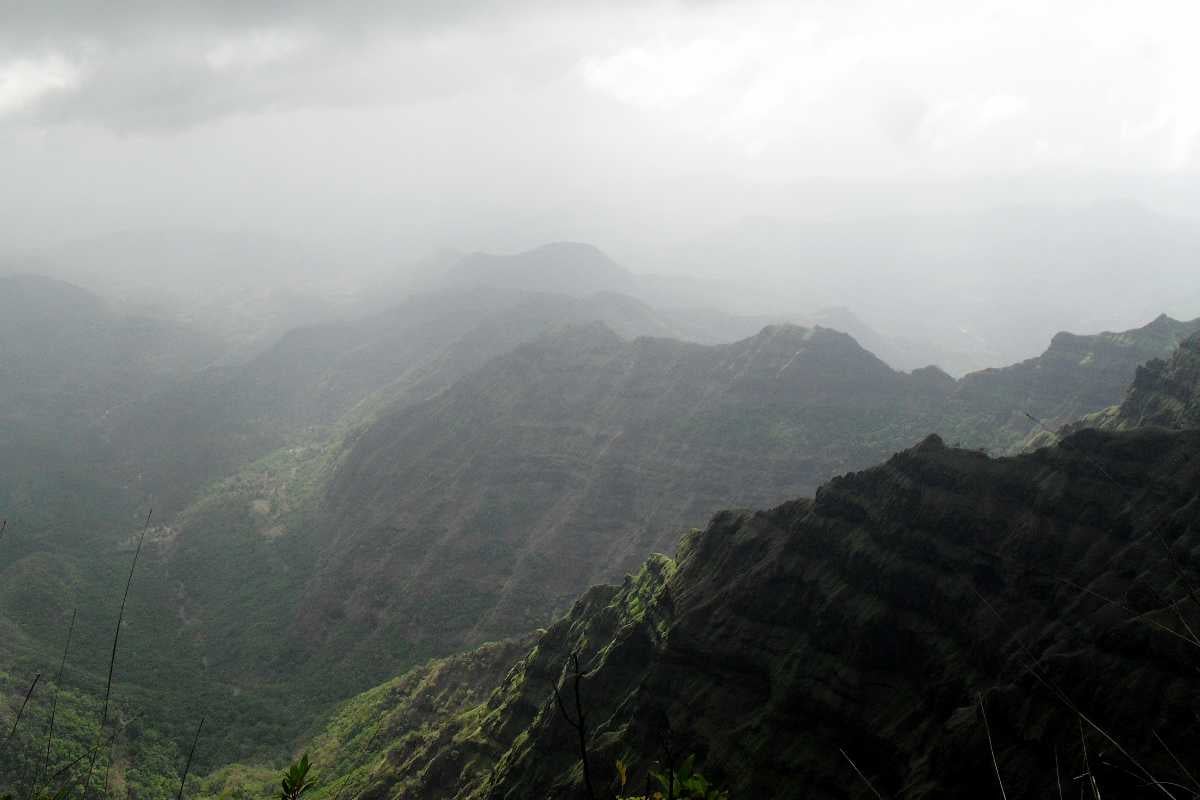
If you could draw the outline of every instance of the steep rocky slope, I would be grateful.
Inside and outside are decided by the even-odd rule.
[[[1121,406],[1100,416],[1101,428],[1121,430],[1147,426],[1156,426],[1172,428],[1200,428],[1200,333],[1183,342],[1169,359],[1154,359],[1138,369],[1134,381]]]
[[[1064,332],[1056,335],[1043,355],[1007,367],[980,371],[965,376],[958,382],[957,397],[959,411],[969,420],[965,435],[974,438],[989,430],[978,443],[1005,450],[1043,426],[1052,429],[1119,402],[1139,366],[1154,359],[1168,358],[1182,340],[1200,330],[1200,319],[1179,322],[1163,314],[1147,325],[1130,331],[1080,335]],[[938,429],[952,441],[959,432],[943,427]],[[1032,421],[1028,415],[1036,417],[1041,424]]]
[[[604,327],[591,326],[541,340],[490,363],[430,402],[386,416],[361,434],[333,477],[325,503],[330,534],[297,624],[312,650],[367,664],[402,644],[436,655],[489,639],[512,635],[543,623],[586,586],[635,568],[648,552],[669,547],[681,530],[730,505],[767,505],[813,489],[826,476],[865,465],[917,440],[936,426],[946,391],[939,381],[894,372],[843,334],[820,328],[771,327],[747,341],[709,348],[663,339],[622,340]]]
[[[1156,359],[1139,368],[1129,393],[1120,408],[1121,426],[1125,428],[1148,426],[1179,428],[1200,427],[1200,335],[1196,335],[1183,342],[1169,360]]]
[[[1060,431],[1043,430],[1026,442],[1027,449],[1052,444],[1065,435],[1087,428],[1115,431],[1150,426],[1180,429],[1200,427],[1200,333],[1187,338],[1168,358],[1156,358],[1139,367],[1122,402],[1090,414],[1063,427]]]
[[[590,722],[589,762],[597,784],[612,786],[618,757],[632,763],[634,786],[669,741],[673,753],[695,753],[707,774],[740,797],[873,797],[847,761],[848,755],[885,797],[979,797],[997,791],[982,708],[1008,796],[1053,796],[1090,767],[1106,797],[1157,795],[1147,778],[1191,783],[1166,748],[1187,759],[1200,730],[1190,692],[1200,651],[1187,632],[1200,618],[1189,594],[1200,532],[1200,431],[1087,432],[1032,454],[1000,459],[946,447],[934,437],[876,467],[829,482],[810,500],[797,500],[765,512],[723,512],[703,531],[686,536],[674,560],[656,556],[621,585],[592,588],[519,659],[485,702],[431,724],[422,761],[414,764],[384,742],[354,757],[353,788],[363,798],[584,797],[574,733],[556,709],[550,689],[576,651],[585,671],[580,690]],[[356,719],[353,705],[335,725]],[[403,705],[383,701],[379,713]]]
[[[320,521],[321,554],[294,623],[297,650],[382,666],[398,653],[437,655],[541,625],[584,587],[633,570],[648,551],[669,549],[679,531],[731,506],[764,507],[810,492],[835,474],[868,466],[936,431],[952,443],[1004,452],[1035,427],[1026,413],[1051,421],[1075,417],[1118,399],[1142,359],[1169,351],[1183,332],[1198,326],[1161,317],[1144,328],[1119,334],[1059,335],[1040,358],[955,381],[936,368],[897,373],[842,333],[775,325],[744,341],[712,348],[653,338],[626,342],[600,325],[555,334],[490,362],[427,403],[390,412],[356,438],[331,479]],[[323,655],[320,669],[339,668]]]

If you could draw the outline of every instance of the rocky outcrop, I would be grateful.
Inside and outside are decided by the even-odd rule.
[[[1060,437],[1088,428],[1112,431],[1129,430],[1149,426],[1177,429],[1200,428],[1200,333],[1185,340],[1167,359],[1154,359],[1139,367],[1123,402],[1085,416],[1080,420],[1065,426],[1058,432],[1042,431],[1027,443],[1027,449],[1054,444]]]
[[[1053,449],[1006,461],[946,448],[933,438],[875,469],[835,480],[809,501],[792,502],[766,513],[723,514],[681,551],[679,563],[643,616],[609,640],[579,638],[568,643],[584,649],[598,772],[629,751],[654,758],[660,745],[662,717],[670,721],[676,751],[694,752],[736,796],[868,797],[839,751],[849,754],[886,796],[961,797],[996,791],[978,701],[987,709],[1000,768],[1010,796],[1053,795],[1055,751],[1079,775],[1079,714],[1085,714],[1161,780],[1181,777],[1153,735],[1183,746],[1199,733],[1188,688],[1200,654],[1157,626],[1183,631],[1171,605],[1194,627],[1197,613],[1177,572],[1200,542],[1200,433],[1142,432],[1120,435],[1083,432]],[[577,796],[568,731],[543,694],[540,713],[506,753],[481,797]],[[1140,772],[1102,733],[1085,725],[1101,786],[1118,796],[1146,793],[1122,771]],[[536,657],[554,662],[544,645]]]
[[[1200,330],[1200,319],[1181,322],[1162,314],[1148,325],[1127,331],[1082,335],[1063,332],[1056,335],[1044,354],[1004,368],[982,370],[962,377],[956,391],[956,416],[966,421],[966,430],[956,431],[957,418],[948,426],[937,428],[949,441],[979,439],[979,443],[1000,451],[1011,451],[1025,437],[1051,431],[1119,402],[1140,366],[1151,360],[1169,358],[1181,341]]]
[[[1156,426],[1179,429],[1188,428],[1200,428],[1200,335],[1196,335],[1182,343],[1169,360],[1156,359],[1139,368],[1128,394],[1118,411],[1115,426],[1121,430],[1145,426]]]

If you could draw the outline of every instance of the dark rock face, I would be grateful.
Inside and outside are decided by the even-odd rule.
[[[1120,427],[1126,428],[1152,425],[1171,428],[1200,428],[1200,334],[1184,341],[1168,360],[1156,359],[1139,368],[1131,388],[1119,411]]]
[[[578,796],[570,737],[543,689],[572,648],[581,648],[588,673],[583,689],[595,721],[594,767],[607,776],[624,750],[656,757],[663,716],[675,733],[677,751],[695,753],[735,796],[870,797],[838,750],[845,750],[886,796],[964,797],[996,792],[978,701],[982,695],[1008,796],[1053,796],[1056,752],[1071,777],[1082,772],[1078,714],[1084,715],[1163,781],[1182,777],[1153,735],[1186,748],[1200,732],[1191,690],[1200,649],[1155,626],[1180,632],[1182,619],[1194,626],[1200,614],[1185,598],[1175,616],[1167,599],[1187,597],[1187,584],[1178,577],[1200,542],[1200,432],[1107,434],[1086,431],[1058,446],[1014,459],[993,460],[930,440],[874,469],[832,481],[815,496],[760,513],[726,513],[683,545],[675,571],[664,571],[650,601],[599,637],[589,597],[548,633],[522,665],[524,701],[501,686],[488,705],[494,711],[523,708],[528,732],[508,748],[482,795],[499,798]],[[1083,723],[1094,769],[1106,795],[1149,796],[1138,768],[1089,722]]]
[[[1067,793],[1089,766],[1106,797],[1158,796],[1147,779],[1189,781],[1158,738],[1189,764],[1200,727],[1192,689],[1200,652],[1189,631],[1200,625],[1200,607],[1190,598],[1200,544],[1200,431],[1148,430],[1120,433],[1085,430],[1038,452],[1001,460],[946,446],[936,436],[874,468],[833,480],[814,496],[762,512],[722,512],[703,530],[684,537],[675,560],[657,556],[621,585],[593,587],[543,635],[480,705],[433,723],[424,740],[456,743],[422,750],[423,764],[458,755],[448,774],[405,770],[385,747],[360,785],[364,798],[482,798],[583,797],[574,733],[558,712],[549,687],[563,679],[570,654],[578,651],[585,672],[580,693],[591,722],[589,759],[598,784],[611,787],[618,757],[630,762],[636,788],[668,737],[675,753],[695,753],[706,774],[738,797],[873,797],[846,760],[848,755],[884,796],[939,798],[986,796],[997,792],[982,707],[1008,797],[1056,796],[1056,769]]]
[[[1112,431],[1130,430],[1145,426],[1184,429],[1200,427],[1200,333],[1185,340],[1167,359],[1154,359],[1139,367],[1122,403],[1095,412],[1065,426],[1057,433],[1044,432],[1027,442],[1028,448],[1052,444],[1062,437],[1084,429],[1096,429]]]

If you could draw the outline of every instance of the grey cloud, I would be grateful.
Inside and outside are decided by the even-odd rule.
[[[160,131],[184,128],[239,113],[291,107],[308,103],[319,97],[343,103],[350,102],[354,91],[333,92],[332,74],[340,68],[328,53],[314,54],[295,63],[269,64],[243,69],[215,70],[200,53],[180,54],[159,50],[111,53],[82,74],[78,85],[47,93],[27,109],[23,117],[41,124],[92,122],[123,132]]]
[[[115,3],[102,0],[48,0],[44,2],[0,1],[0,17],[5,21],[0,40],[43,46],[77,38],[120,39],[153,30],[174,31],[189,29],[228,30],[285,25],[315,26],[327,31],[362,30],[381,25],[398,25],[419,30],[475,16],[502,14],[524,5],[513,0],[409,0],[386,2],[379,0],[340,0],[336,3],[313,0],[131,0]]]
[[[5,10],[15,23],[6,29],[10,37],[23,27],[30,32],[19,51],[9,47],[7,55],[55,54],[77,68],[73,81],[38,96],[12,117],[41,124],[91,122],[123,132],[180,129],[236,114],[301,107],[414,102],[448,95],[472,86],[484,86],[507,73],[544,77],[545,72],[525,69],[486,33],[489,27],[515,11],[517,4],[458,1],[449,3],[284,3],[266,2],[201,4],[141,3],[118,4],[112,19],[104,19],[93,3],[57,4],[72,7],[58,16]],[[463,30],[479,32],[469,59],[430,44],[430,37],[454,35]],[[296,48],[255,59],[256,38],[298,41]],[[0,47],[0,69],[7,53]],[[224,52],[233,63],[219,63]]]
[[[631,4],[592,2],[555,4],[547,0],[428,0],[417,2],[282,0],[191,2],[179,0],[131,0],[119,3],[79,0],[28,3],[0,0],[0,80],[6,62],[52,57],[62,59],[74,69],[72,80],[37,96],[6,117],[36,124],[93,123],[122,132],[178,130],[233,115],[283,109],[420,102],[507,81],[537,82],[555,78],[569,68],[575,55],[548,36],[527,41],[512,32],[528,20],[579,14],[601,7],[606,14]],[[299,41],[295,50],[255,60],[253,52],[238,62],[239,48],[252,51],[258,40]],[[231,51],[235,62],[224,68],[213,59]],[[7,115],[0,102],[0,126]]]

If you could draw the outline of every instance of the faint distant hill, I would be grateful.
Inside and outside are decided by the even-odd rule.
[[[0,414],[66,422],[93,422],[115,407],[152,392],[208,363],[219,351],[219,342],[185,326],[147,316],[121,313],[92,292],[56,279],[31,275],[0,276],[0,401]]]
[[[17,502],[9,492],[28,493],[30,486],[21,482],[33,474],[48,492],[60,491],[52,485],[57,470],[72,471],[108,452],[100,435],[103,421],[119,409],[164,389],[212,360],[220,351],[219,343],[184,326],[149,317],[117,313],[97,295],[73,285],[43,276],[0,275],[0,507],[26,506],[27,500]]]
[[[37,271],[75,283],[127,308],[175,318],[188,325],[208,330],[225,340],[230,360],[245,359],[291,328],[333,318],[350,302],[351,274],[354,266],[315,246],[257,232],[180,229],[123,231],[64,243],[37,254]]]
[[[578,296],[601,292],[632,293],[635,283],[633,275],[593,245],[574,242],[554,242],[525,252],[509,255],[475,253],[462,257],[437,280],[445,288],[487,287],[537,291]]]
[[[196,488],[286,444],[310,439],[351,414],[365,420],[371,408],[409,405],[431,397],[489,359],[566,325],[602,321],[627,337],[677,335],[669,323],[644,304],[623,295],[601,293],[581,297],[478,286],[472,290],[443,291],[420,294],[388,310],[356,320],[298,327],[247,363],[211,369],[120,410],[109,421],[110,434],[122,462],[143,472],[147,491],[165,508],[177,508]]]
[[[636,276],[591,243],[557,242],[512,255],[441,253],[424,264],[424,285],[462,290],[481,287],[550,292],[572,296],[602,293],[628,294],[655,308],[657,315],[669,325],[662,334],[706,344],[728,343],[752,336],[768,324],[822,325],[849,333],[886,361],[900,369],[927,364],[931,359],[902,363],[895,348],[848,309],[832,307],[809,313],[787,312],[766,313],[749,310],[764,305],[765,298],[756,299],[753,287],[706,279],[677,276]]]
[[[726,343],[746,338],[769,324],[821,325],[848,333],[894,368],[907,370],[935,363],[956,377],[997,359],[996,354],[980,355],[980,344],[958,330],[951,336],[931,336],[910,325],[902,337],[881,333],[844,305],[813,307],[813,299],[799,300],[791,293],[775,294],[751,277],[736,281],[681,275],[635,275],[593,245],[561,241],[513,255],[440,253],[423,264],[417,286],[445,288],[497,287],[559,293],[578,296],[595,292],[627,293],[655,308],[661,317],[670,321],[680,337],[703,343]]]
[[[1029,358],[1058,330],[1120,329],[1164,311],[1186,319],[1200,313],[1200,229],[1191,220],[1160,215],[1133,202],[1118,200],[1077,207],[1023,206],[942,214],[890,215],[828,221],[758,217],[727,228],[699,231],[695,240],[642,261],[644,268],[709,275],[737,275],[739,279],[798,307],[846,304],[885,334],[935,343],[958,358],[957,364],[934,361],[954,374]]]
[[[57,605],[95,597],[79,590],[86,580],[106,581],[115,573],[107,572],[113,558],[126,559],[112,544],[113,537],[127,537],[132,518],[146,516],[144,498],[129,489],[137,470],[123,470],[106,432],[109,421],[124,410],[204,368],[221,350],[221,343],[184,325],[147,316],[121,313],[93,293],[61,281],[40,276],[0,275],[0,515],[9,521],[0,562],[0,658],[8,658],[29,634],[49,636],[62,620],[54,616]],[[23,620],[23,629],[5,626],[11,617]],[[44,593],[45,582],[55,584]]]

